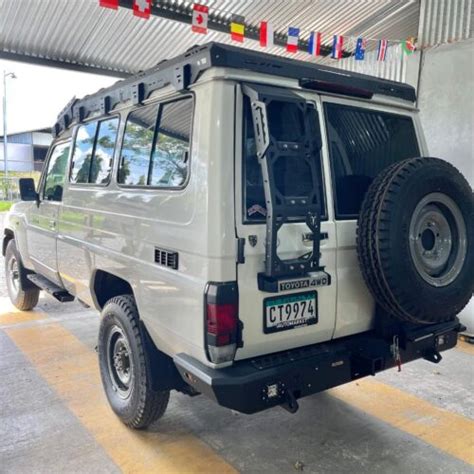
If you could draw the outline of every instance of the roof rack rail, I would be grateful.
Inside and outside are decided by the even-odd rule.
[[[225,67],[250,70],[254,72],[297,79],[301,87],[324,91],[332,91],[344,94],[370,98],[375,94],[380,94],[414,102],[416,98],[415,89],[409,85],[303,61],[296,60],[218,43],[212,42],[201,46],[194,46],[181,55],[160,63],[148,70],[135,75],[81,99],[72,99],[59,115],[53,130],[56,136],[60,134],[74,122],[80,123],[93,113],[107,114],[122,102],[130,101],[134,104],[139,104],[149,97],[151,93],[171,84],[177,91],[185,90],[197,80],[202,72],[212,67]]]

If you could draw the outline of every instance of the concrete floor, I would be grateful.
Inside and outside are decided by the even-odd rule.
[[[37,473],[70,472],[199,472],[212,473],[237,472],[252,473],[256,472],[359,473],[474,473],[474,372],[473,365],[474,347],[465,343],[447,353],[439,366],[421,360],[403,367],[402,372],[392,371],[301,400],[299,410],[295,416],[277,408],[252,416],[241,415],[220,407],[203,396],[192,398],[173,392],[167,414],[147,432],[131,431],[118,422],[108,406],[102,391],[94,350],[99,320],[96,312],[84,309],[76,303],[61,304],[46,296],[42,297],[36,310],[28,313],[16,311],[8,301],[4,285],[2,260],[0,286],[0,464],[0,473],[20,472]]]

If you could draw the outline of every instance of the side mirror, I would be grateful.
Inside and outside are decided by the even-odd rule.
[[[35,189],[35,183],[33,178],[19,178],[19,184],[20,196],[22,201],[38,201],[39,196]]]

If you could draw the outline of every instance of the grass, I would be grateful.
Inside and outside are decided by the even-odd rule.
[[[0,201],[0,212],[4,212],[9,210],[13,203],[10,201]]]

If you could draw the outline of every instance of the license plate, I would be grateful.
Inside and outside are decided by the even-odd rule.
[[[316,324],[318,322],[317,299],[317,293],[314,291],[302,293],[268,298],[264,299],[264,333],[271,333],[308,325]]]

